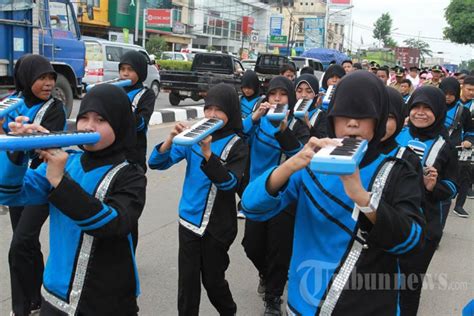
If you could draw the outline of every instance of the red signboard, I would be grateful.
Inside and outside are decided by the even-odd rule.
[[[330,4],[339,5],[351,5],[351,1],[353,0],[330,0]]]
[[[245,36],[246,36],[250,35],[253,29],[254,22],[254,18],[250,16],[243,16],[242,19],[242,31]]]
[[[171,27],[172,25],[172,9],[147,9],[147,20],[146,22],[147,26],[160,27]]]
[[[396,47],[395,50],[395,55],[397,63],[398,64],[406,68],[408,68],[412,66],[419,66],[420,58],[420,53],[419,49],[412,48],[406,47]]]

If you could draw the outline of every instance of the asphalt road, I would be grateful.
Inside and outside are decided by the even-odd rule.
[[[142,294],[139,299],[140,315],[152,316],[157,315],[176,315],[177,293],[177,208],[181,192],[185,167],[184,162],[166,171],[148,171],[147,203],[140,221],[140,233],[137,257],[141,283]],[[434,257],[428,273],[429,279],[428,285],[423,292],[419,315],[460,315],[462,307],[474,296],[474,271],[473,267],[474,257],[474,200],[468,200],[466,207],[471,213],[471,218],[462,219],[450,213],[442,242]],[[245,255],[241,243],[243,235],[244,221],[239,219],[239,233],[230,251],[231,262],[227,274],[231,289],[238,307],[238,315],[261,315],[263,311],[262,299],[256,295],[257,272]],[[9,276],[7,256],[12,233],[8,214],[0,217],[0,281],[0,316],[9,314],[11,304]],[[151,127],[149,134],[149,148],[164,139],[171,129],[172,123]],[[218,315],[209,302],[203,288],[202,294],[201,315]],[[43,228],[41,238],[45,259],[48,252],[48,223]]]
[[[168,98],[169,93],[165,93],[161,92],[160,93],[155,103],[155,111],[166,108],[174,108],[179,109],[180,107],[192,105],[202,105],[204,104],[203,100],[196,102],[189,98],[183,101],[182,100],[178,106],[173,106],[169,103]],[[79,99],[75,99],[73,104],[73,110],[72,110],[70,118],[75,118],[79,109],[80,101]]]

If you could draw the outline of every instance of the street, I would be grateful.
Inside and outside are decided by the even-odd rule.
[[[148,170],[147,202],[140,221],[140,234],[137,253],[137,257],[142,293],[139,299],[140,315],[177,315],[177,255],[178,251],[177,238],[177,209],[182,187],[185,168],[185,163],[181,163],[166,171]],[[474,200],[468,200],[465,207],[471,214],[470,218],[462,219],[450,212],[442,242],[434,257],[428,273],[429,280],[427,288],[423,292],[419,315],[460,315],[463,306],[474,297],[474,273],[472,267],[474,260]],[[262,299],[255,294],[258,281],[257,272],[245,255],[241,242],[243,235],[244,221],[239,219],[239,233],[230,250],[230,265],[227,276],[233,295],[238,307],[238,315],[261,315],[264,309]],[[8,315],[11,307],[10,288],[7,256],[12,233],[8,214],[0,216],[0,301],[0,315]],[[169,123],[150,127],[148,142],[150,152],[154,145],[165,139],[173,124]],[[202,293],[201,315],[218,315],[210,303],[203,288]],[[41,238],[45,259],[48,252],[48,222],[43,227]],[[161,93],[155,109],[171,107],[167,101],[167,94]]]

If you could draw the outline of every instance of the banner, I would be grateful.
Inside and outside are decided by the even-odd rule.
[[[281,35],[282,31],[283,17],[279,16],[273,16],[271,17],[270,18],[270,35]]]
[[[147,9],[147,19],[146,24],[147,26],[156,27],[172,27],[172,10],[170,9]]]
[[[321,17],[322,18],[304,18],[304,50],[308,50],[312,48],[317,48],[324,47],[324,39],[325,23],[325,19]]]

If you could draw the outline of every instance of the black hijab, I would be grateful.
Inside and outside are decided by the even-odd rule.
[[[133,86],[125,87],[125,90],[128,92],[135,89],[142,88],[143,86],[143,82],[147,79],[148,71],[148,64],[144,54],[134,50],[131,50],[122,55],[119,65],[119,71],[122,64],[126,64],[131,66],[133,70],[137,73],[138,77],[137,83]]]
[[[315,101],[318,97],[319,89],[319,84],[318,80],[315,75],[309,74],[301,74],[296,80],[294,85],[295,87],[295,91],[297,90],[299,85],[304,82],[305,83],[309,85],[315,95]],[[311,109],[315,108],[316,102],[312,102]]]
[[[333,117],[337,116],[361,119],[366,118],[372,118],[376,120],[374,135],[368,146],[368,149],[361,163],[361,167],[365,166],[372,162],[379,154],[378,146],[386,131],[386,123],[388,118],[389,102],[387,91],[382,81],[370,72],[360,71],[356,71],[347,75],[339,82],[333,98],[331,100],[329,107],[327,119],[328,136],[332,139],[336,137]]]
[[[242,123],[239,98],[238,95],[234,87],[228,84],[220,83],[208,90],[207,96],[205,98],[205,104],[204,109],[209,106],[217,106],[226,114],[228,121],[226,125],[212,134],[213,140],[217,140],[227,136],[233,133],[239,134],[242,129]]]
[[[22,62],[27,56],[32,55],[30,54],[24,54],[26,55],[22,55],[16,62],[14,68],[14,79],[15,89],[17,93],[22,92],[23,92],[24,88],[24,84],[23,84],[19,75],[19,69]]]
[[[392,87],[386,87],[387,91],[389,100],[389,115],[393,115],[395,119],[396,123],[396,129],[393,135],[387,139],[380,143],[379,147],[383,153],[388,153],[393,149],[398,146],[396,141],[396,137],[400,132],[403,129],[405,117],[403,113],[405,103],[398,90]]]
[[[294,88],[293,82],[291,81],[287,78],[283,76],[275,76],[269,83],[269,85],[267,90],[269,96],[271,91],[277,89],[281,89],[286,91],[288,96],[288,107],[289,109],[291,113],[296,103],[296,96]],[[267,98],[268,100],[268,95]]]
[[[57,78],[57,74],[51,64],[47,59],[42,56],[38,55],[29,54],[24,56],[25,57],[17,61],[17,64],[19,61],[18,70],[16,66],[17,73],[15,76],[16,86],[22,88],[25,104],[29,107],[44,101],[40,99],[34,95],[31,89],[35,81],[45,74],[53,74],[55,81]]]
[[[246,97],[248,96],[243,95],[244,97],[245,98],[249,101],[253,99],[257,96],[259,95],[260,82],[258,76],[255,72],[251,70],[247,70],[243,75],[241,81],[241,87],[244,88],[244,87],[253,89],[254,93],[253,95]]]
[[[126,94],[122,88],[114,86],[110,84],[102,84],[95,87],[88,92],[82,100],[76,121],[83,115],[88,112],[95,112],[103,117],[109,123],[113,130],[115,135],[115,140],[113,144],[106,148],[99,151],[94,152],[84,151],[87,157],[93,159],[106,159],[118,155],[124,158],[124,153],[135,146],[136,140],[136,133],[135,120],[132,113],[130,102]]]
[[[338,76],[339,78],[343,78],[345,75],[346,74],[344,68],[341,66],[336,64],[332,64],[334,65],[329,66],[326,71],[323,77],[322,83],[322,87],[326,90],[328,89],[327,80],[333,77],[334,76]]]
[[[455,101],[450,104],[446,104],[449,110],[450,109],[456,105],[460,98],[461,92],[461,87],[458,80],[456,78],[452,77],[448,77],[444,79],[440,82],[439,88],[444,92],[445,96],[448,93],[453,94],[455,97]]]
[[[421,140],[432,139],[441,134],[447,139],[447,132],[444,126],[444,123],[446,115],[445,96],[439,88],[432,86],[422,86],[415,90],[409,100],[408,105],[408,109],[410,112],[412,108],[418,104],[422,103],[430,107],[435,116],[435,122],[427,128],[417,128],[410,122],[408,124],[411,135]]]

